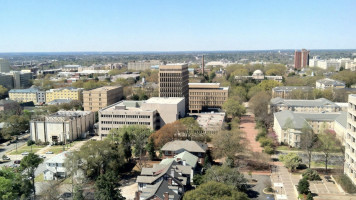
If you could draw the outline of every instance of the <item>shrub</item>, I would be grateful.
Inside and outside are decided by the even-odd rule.
[[[28,140],[27,142],[27,146],[31,146],[31,145],[35,144],[35,141],[31,140]]]
[[[350,178],[344,174],[342,175],[334,177],[336,178],[336,180],[346,192],[352,194],[352,193],[356,193],[356,187],[352,182]]]
[[[307,195],[306,200],[313,200],[314,199],[311,193],[307,193],[309,194]]]
[[[264,152],[270,155],[273,154],[274,154],[274,148],[272,146],[268,145],[264,147]]]
[[[269,146],[273,146],[273,140],[270,138],[262,137],[258,140],[260,143],[261,147]]]
[[[310,192],[309,189],[309,184],[308,180],[304,179],[303,177],[298,183],[297,189],[300,194],[308,194]]]
[[[308,169],[302,174],[303,178],[307,179],[305,180],[313,181],[317,181],[321,180],[320,176],[318,174],[315,170],[309,169]]]
[[[258,141],[259,141],[260,138],[265,137],[267,136],[267,132],[266,129],[262,128],[263,129],[260,129],[259,133],[256,135],[255,140]]]

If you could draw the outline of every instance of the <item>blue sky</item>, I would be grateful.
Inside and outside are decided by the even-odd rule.
[[[181,0],[177,1],[169,0],[96,0],[0,0],[0,52],[51,52],[74,51],[184,51],[207,50],[254,50],[277,49],[356,49],[356,0],[350,0],[247,0],[243,1],[233,0]]]

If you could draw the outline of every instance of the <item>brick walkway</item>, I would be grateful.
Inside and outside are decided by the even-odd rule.
[[[256,152],[262,152],[263,149],[260,147],[260,143],[256,141],[255,140],[256,135],[258,134],[258,130],[255,129],[255,122],[254,117],[251,113],[251,115],[245,115],[241,117],[240,126],[240,130],[241,130],[245,133],[245,137],[248,142],[249,146],[251,151]]]
[[[296,181],[297,183],[300,179],[299,175],[293,175],[288,172],[287,168],[284,167],[281,163],[277,162],[276,165],[277,165],[273,171],[271,177],[271,181],[273,186],[275,183],[283,183],[283,187],[275,187],[276,192],[278,190],[277,194],[282,195],[286,195],[287,199],[290,200],[297,200],[297,192],[294,186]]]

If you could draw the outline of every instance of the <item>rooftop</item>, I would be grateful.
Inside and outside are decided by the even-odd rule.
[[[278,97],[271,99],[271,104],[277,105],[277,104],[281,105],[285,105],[299,107],[323,107],[327,106],[332,107],[339,107],[338,105],[331,101],[324,98],[321,98],[313,100],[308,100],[290,99],[285,99]]]
[[[95,91],[106,91],[119,88],[122,86],[105,86],[103,87],[102,87],[90,90],[90,91],[94,92]]]
[[[197,141],[181,140],[177,140],[166,143],[161,149],[163,151],[178,151],[176,150],[184,149],[189,152],[199,152],[204,153],[206,152],[208,148],[206,144]]]
[[[29,88],[25,89],[12,89],[8,92],[11,93],[30,93],[39,92],[40,90],[36,88]]]
[[[44,162],[47,163],[64,163],[66,158],[67,157],[69,153],[68,151],[65,151],[53,157],[46,161]]]
[[[91,111],[59,111],[51,115],[49,116],[51,117],[74,117],[87,115],[91,113]]]
[[[184,101],[184,97],[152,97],[149,99],[144,101],[144,103],[161,104],[177,104],[181,102],[182,101]]]
[[[219,113],[195,113],[191,115],[197,117],[196,120],[198,122],[199,126],[203,128],[205,130],[221,130],[225,117],[225,113],[223,112]]]
[[[328,78],[326,78],[322,79],[316,81],[322,84],[329,85],[340,86],[344,86],[345,84],[344,82]]]
[[[285,90],[289,91],[294,90],[299,90],[297,89],[302,90],[312,90],[313,88],[314,87],[306,86],[277,86],[279,87],[275,87],[271,90],[277,91],[275,90]]]

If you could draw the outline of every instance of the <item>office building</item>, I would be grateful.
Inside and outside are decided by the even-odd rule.
[[[49,102],[50,102],[57,99],[66,99],[77,100],[82,102],[83,96],[83,89],[81,88],[75,88],[70,87],[66,88],[52,89],[46,91],[46,101]]]
[[[345,88],[346,86],[344,82],[340,81],[327,78],[322,79],[318,80],[316,82],[316,89],[320,89],[323,90],[329,88],[336,89],[341,88]]]
[[[6,88],[9,89],[10,89],[14,88],[13,83],[13,76],[11,74],[7,73],[0,73],[0,85],[1,85]]]
[[[301,96],[306,97],[302,99],[307,99],[310,97],[312,97],[313,93],[312,93],[314,88],[313,87],[305,86],[280,86],[272,89],[272,98],[281,97],[279,98],[288,99],[294,98],[292,97],[295,95]]]
[[[189,78],[188,65],[186,64],[166,64],[168,65],[163,65],[159,66],[159,96],[162,97],[184,97],[185,99],[185,107],[188,112],[189,108],[189,85],[188,87]]]
[[[121,101],[104,108],[98,111],[99,121],[99,136],[107,136],[110,132],[111,129],[119,128],[126,125],[143,125],[155,130],[159,129],[167,123],[171,123],[185,116],[185,103],[184,98],[174,97],[167,98],[159,97],[154,97],[144,101]]]
[[[309,66],[309,51],[305,49],[303,49],[300,51],[296,50],[294,56],[294,65],[295,69],[299,70],[307,66]]]
[[[348,105],[347,122],[347,126],[345,140],[345,155],[344,172],[351,180],[355,185],[356,183],[356,94],[350,94],[349,97],[348,101],[349,107]]]
[[[128,70],[141,71],[148,70],[146,69],[151,69],[153,65],[154,66],[158,66],[162,64],[164,64],[159,60],[147,60],[143,61],[136,61],[128,62]]]
[[[42,91],[37,88],[31,87],[32,88],[24,89],[11,89],[9,92],[9,99],[19,102],[32,102],[35,104],[40,104],[45,102],[46,101],[45,96],[45,91]]]
[[[105,87],[98,88],[88,91],[84,91],[83,94],[83,102],[84,110],[87,111],[91,111],[95,112],[101,109],[117,102],[121,100],[123,96],[123,87],[119,86],[103,86]]]
[[[10,72],[10,64],[6,59],[0,58],[0,73],[6,73]]]
[[[33,73],[31,72],[25,72],[15,71],[11,71],[10,74],[12,74],[13,78],[13,88],[19,89],[23,88],[27,88],[31,86],[32,85],[31,81],[33,78]]]
[[[220,83],[189,83],[189,110],[191,113],[196,112],[200,112],[204,110],[206,111],[210,109],[221,109],[223,104],[227,101],[229,88],[227,87],[220,87]]]
[[[30,121],[30,138],[34,141],[48,142],[51,144],[57,144],[61,142],[66,143],[70,141],[73,141],[80,137],[85,138],[88,132],[92,131],[95,121],[95,116],[93,112],[87,111],[58,111],[57,113]]]

